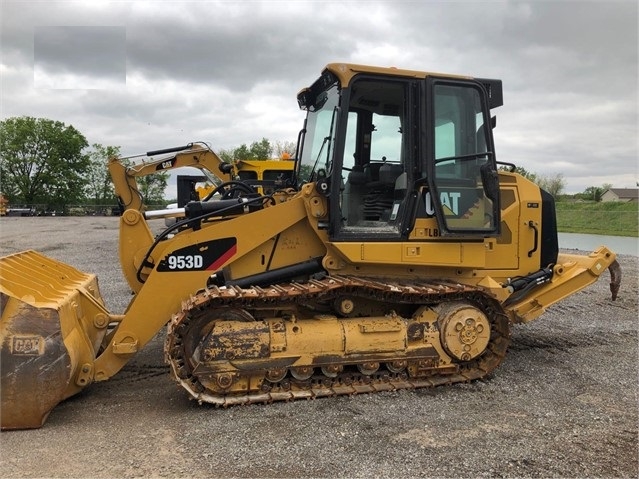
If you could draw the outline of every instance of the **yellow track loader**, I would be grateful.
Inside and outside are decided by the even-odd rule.
[[[269,192],[257,192],[243,181],[229,180],[219,185],[209,199],[193,201],[175,210],[147,211],[135,181],[139,176],[184,165],[216,172],[222,160],[201,144],[162,150],[134,166],[114,158],[108,164],[122,208],[119,243],[122,272],[134,295],[123,316],[106,311],[94,277],[31,250],[0,258],[2,429],[39,428],[56,404],[94,382],[109,380],[166,325],[165,357],[172,376],[196,401],[224,406],[436,386],[486,377],[503,361],[509,344],[511,325],[536,319],[551,305],[593,283],[608,268],[614,300],[622,275],[614,253],[603,247],[585,256],[559,254],[553,197],[517,173],[513,165],[497,161],[493,141],[494,109],[502,105],[502,81],[350,64],[329,64],[311,86],[302,90],[296,99],[308,115],[298,136],[295,175]],[[149,226],[151,221],[171,216],[178,221],[156,236]]]

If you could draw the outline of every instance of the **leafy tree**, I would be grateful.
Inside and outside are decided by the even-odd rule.
[[[108,160],[113,157],[120,157],[120,146],[105,146],[96,143],[92,145],[92,151],[89,152],[90,167],[86,175],[87,185],[86,192],[88,199],[96,205],[104,205],[114,203],[114,190],[110,175],[107,166]]]
[[[166,172],[159,172],[149,175],[137,178],[137,181],[140,192],[144,198],[147,205],[165,205],[166,203],[164,196],[170,174]]]
[[[227,162],[230,162],[234,160],[265,160],[271,157],[273,149],[268,139],[264,138],[261,141],[252,143],[249,148],[245,143],[234,149],[226,150],[221,150],[218,154],[220,158]]]
[[[158,172],[144,176],[136,177],[136,180],[139,192],[143,199],[144,204],[149,205],[166,205],[165,192],[170,175],[169,171],[158,171]],[[122,161],[124,165],[128,167],[134,165],[131,161],[124,158]]]
[[[232,162],[234,157],[234,149],[221,149],[217,151],[216,150],[217,155],[224,161],[228,163]]]
[[[602,192],[601,188],[596,186],[591,186],[587,188],[586,188],[582,194],[580,196],[584,199],[599,202],[601,198]]]
[[[566,182],[562,174],[560,173],[553,176],[543,175],[539,175],[533,172],[529,172],[524,167],[517,166],[514,171],[536,184],[557,199],[558,199],[565,188]],[[499,167],[501,169],[510,171],[510,167]]]
[[[9,195],[14,203],[35,204],[41,203],[47,204],[48,208],[65,209],[67,205],[79,202],[83,199],[86,181],[85,176],[89,167],[89,157],[81,152],[88,144],[84,136],[72,126],[68,126],[61,122],[43,118],[23,117],[10,118],[0,122],[0,176],[2,180],[2,188],[5,194]]]
[[[273,148],[273,152],[277,158],[282,158],[286,155],[290,158],[294,158],[296,153],[296,143],[288,141],[282,142],[278,141]]]
[[[238,147],[230,149],[223,149],[218,152],[218,156],[226,162],[230,162],[236,160],[265,160],[273,157],[278,158],[294,158],[296,151],[296,146],[295,142],[285,141],[284,142],[278,141],[273,146],[268,139],[264,138],[258,142],[254,142],[249,146],[243,144]]]
[[[550,194],[557,200],[565,188],[566,182],[562,174],[560,173],[553,176],[542,175],[538,177],[536,182],[538,186],[546,191]]]
[[[608,183],[604,183],[601,187],[593,186],[588,187],[584,191],[580,196],[586,200],[592,200],[597,202],[601,201],[601,198],[604,192],[612,187],[612,184]]]

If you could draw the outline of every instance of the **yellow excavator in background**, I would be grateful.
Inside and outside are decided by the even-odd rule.
[[[0,192],[0,217],[9,216],[35,216],[35,209],[32,207],[27,208],[23,207],[10,207],[9,203],[9,199]]]
[[[131,166],[113,158],[108,165],[123,212],[120,219],[120,260],[123,273],[134,295],[123,315],[106,311],[94,277],[31,250],[0,258],[2,429],[39,428],[55,405],[94,382],[105,381],[113,376],[168,323],[164,354],[172,376],[196,401],[224,406],[443,385],[485,377],[501,363],[509,346],[511,325],[536,319],[551,305],[593,283],[609,268],[613,300],[619,289],[622,274],[614,254],[604,246],[585,256],[559,253],[553,197],[514,171],[514,165],[497,162],[493,141],[494,109],[502,105],[502,81],[350,64],[329,64],[311,86],[300,91],[297,100],[307,116],[298,138],[294,175],[260,193],[244,181],[228,178],[203,199],[188,202],[181,208],[147,212],[135,178],[186,165],[217,173],[222,162],[207,146],[195,145],[153,152],[153,158]],[[150,221],[176,216],[177,222],[154,236]]]
[[[8,205],[9,201],[8,200],[4,195],[0,193],[0,216],[6,216],[8,211]]]
[[[176,179],[177,187],[177,203],[168,204],[168,208],[181,208],[191,201],[208,200],[217,199],[212,197],[215,190],[222,182],[231,180],[240,181],[251,187],[259,194],[270,194],[286,185],[290,186],[293,179],[295,163],[288,154],[284,153],[280,159],[255,159],[245,160],[235,159],[229,162],[219,164],[217,174],[204,170],[202,174],[179,174]],[[176,222],[175,218],[167,217],[165,221],[166,226],[170,226]],[[182,148],[182,154],[188,153],[189,149],[193,147],[192,143]],[[199,145],[207,149],[207,145]]]

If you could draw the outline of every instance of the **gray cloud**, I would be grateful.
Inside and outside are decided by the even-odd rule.
[[[126,83],[126,31],[124,27],[102,26],[43,26],[35,28],[34,37],[34,61],[36,69],[41,69],[45,74],[54,76],[68,74],[99,79],[105,78]]]
[[[633,186],[637,180],[637,1],[566,1],[415,2],[397,1],[307,2],[72,2],[2,2],[2,118],[21,115],[42,116],[75,125],[91,142],[120,146],[128,154],[199,140],[210,141],[215,149],[228,148],[266,137],[274,141],[294,141],[303,117],[296,105],[295,93],[312,82],[327,62],[342,61],[500,78],[504,81],[505,105],[497,110],[498,126],[496,133],[498,157],[539,173],[564,173],[571,193],[606,181],[620,187]],[[34,66],[56,75],[72,73],[86,85],[111,78],[104,91],[35,89]],[[99,32],[106,34],[83,39],[76,54],[66,56],[51,34]],[[122,67],[119,34],[126,31],[126,66]],[[126,67],[126,85],[119,81]]]
[[[350,42],[337,42],[331,28],[322,28],[321,24],[309,22],[308,13],[291,13],[283,16],[281,11],[267,11],[262,15],[255,15],[253,2],[239,4],[231,18],[220,21],[220,8],[197,7],[185,18],[179,19],[183,23],[178,27],[172,15],[156,16],[146,23],[144,29],[129,29],[129,69],[143,75],[178,79],[190,82],[205,82],[239,91],[247,91],[255,84],[274,79],[284,80],[299,76],[300,72],[316,73],[320,67],[307,60],[302,62],[302,58],[313,58],[319,52],[322,57],[329,51],[334,58],[345,58],[351,50]]]

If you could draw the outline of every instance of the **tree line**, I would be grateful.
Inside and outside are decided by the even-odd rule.
[[[553,175],[540,175],[536,173],[527,171],[525,168],[517,166],[514,171],[518,173],[533,182],[553,196],[557,200],[561,199],[565,189],[566,185],[565,179],[561,173]],[[603,194],[609,189],[613,187],[613,184],[605,183],[600,186],[588,186],[583,192],[571,195],[572,198],[580,200],[599,202]],[[509,169],[507,166],[503,169]]]
[[[120,156],[121,147],[94,143],[90,145],[84,135],[74,127],[55,120],[24,116],[9,118],[0,122],[0,192],[14,205],[42,205],[43,210],[65,212],[70,205],[116,205],[117,201],[107,166],[108,159]],[[288,142],[272,144],[265,138],[248,146],[244,144],[236,148],[218,151],[219,156],[226,161],[237,159],[267,159],[274,153],[280,156],[285,153],[291,155],[295,148],[293,143]],[[138,185],[146,203],[153,205],[166,205],[164,196],[169,177],[168,171],[137,178]]]
[[[0,189],[2,194],[9,199],[11,204],[38,205],[45,211],[66,212],[69,205],[117,205],[107,165],[108,158],[120,156],[120,146],[107,146],[96,143],[90,145],[84,135],[74,127],[59,121],[25,116],[8,118],[0,123]],[[142,178],[139,184],[142,193],[151,202],[163,202],[163,195],[168,179],[168,173]]]

